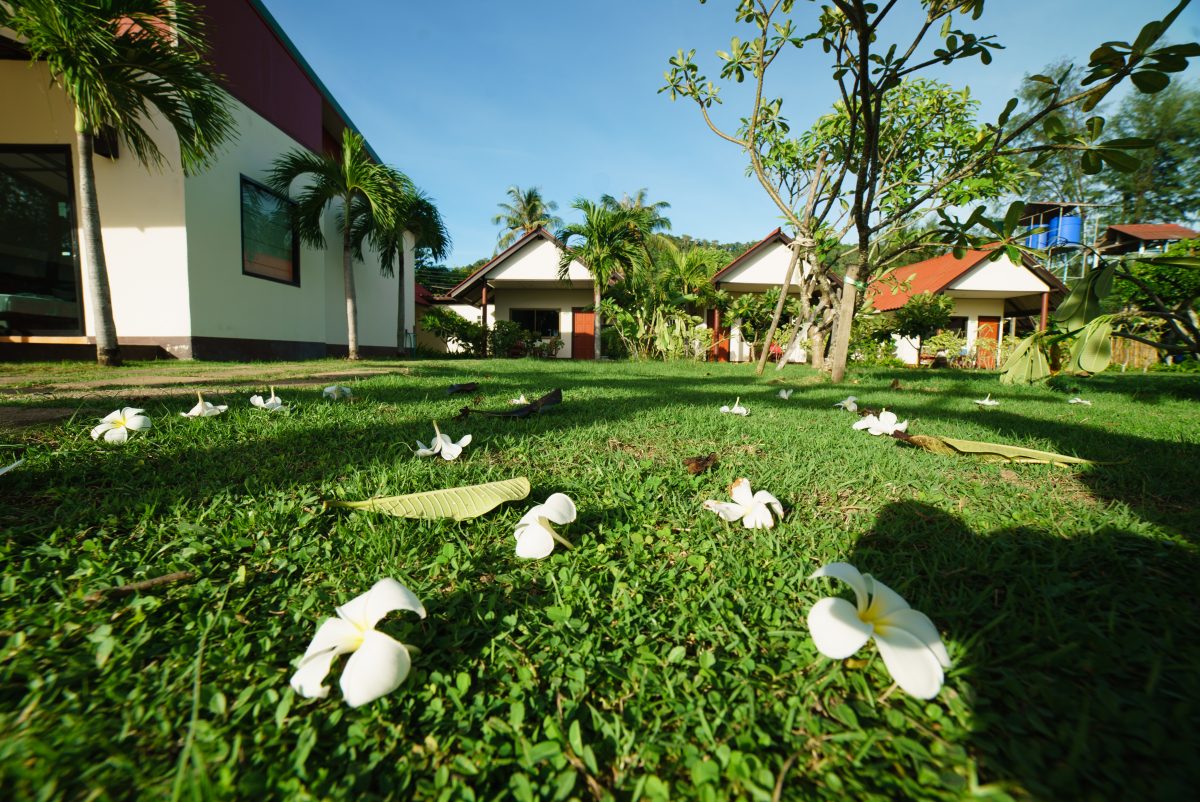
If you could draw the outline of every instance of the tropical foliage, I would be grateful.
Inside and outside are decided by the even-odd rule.
[[[515,185],[506,190],[510,201],[499,203],[501,213],[492,218],[492,224],[501,226],[502,230],[497,241],[497,252],[509,246],[521,236],[541,228],[555,231],[563,226],[563,221],[553,214],[558,208],[557,202],[544,200],[539,187],[530,187],[524,190]]]
[[[159,127],[150,115],[160,116],[179,142],[181,167],[188,174],[203,169],[235,131],[228,98],[205,59],[207,48],[202,14],[185,0],[82,0],[73,3],[54,0],[0,0],[0,26],[13,30],[35,62],[45,63],[55,84],[67,94],[73,107],[86,275],[99,364],[116,366],[121,363],[103,244],[93,163],[95,138],[113,131],[143,165],[160,166],[167,160],[153,134]]]

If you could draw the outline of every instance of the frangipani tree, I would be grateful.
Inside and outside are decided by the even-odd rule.
[[[167,160],[153,134],[162,120],[178,139],[182,169],[189,174],[203,169],[235,130],[228,97],[205,58],[207,48],[202,17],[191,3],[177,0],[0,0],[0,26],[13,30],[34,62],[46,63],[53,82],[67,94],[73,107],[84,262],[99,365],[121,365],[104,248],[94,167],[94,141],[104,130],[114,130],[142,165],[160,167]]]
[[[296,148],[275,161],[267,180],[272,189],[290,197],[293,183],[300,179],[306,182],[296,198],[295,222],[301,240],[310,246],[324,248],[326,243],[322,224],[327,206],[338,208],[337,223],[342,232],[343,270],[348,339],[348,355],[351,360],[359,359],[356,294],[353,270],[355,220],[370,217],[370,223],[360,222],[358,226],[374,229],[383,240],[387,238],[386,232],[394,228],[405,197],[415,193],[415,188],[406,176],[393,168],[379,164],[371,159],[361,135],[347,128],[343,132],[341,159]]]
[[[907,35],[894,39],[888,34],[905,28],[905,22],[891,17],[897,8],[911,9],[910,3],[833,0],[822,6],[786,0],[739,0],[734,19],[751,30],[751,39],[732,38],[729,50],[719,52],[721,81],[752,84],[748,112],[740,117],[740,128],[722,127],[712,111],[721,102],[720,87],[701,73],[693,50],[671,57],[663,91],[694,101],[711,131],[746,152],[750,169],[794,229],[800,256],[812,265],[824,242],[831,251],[849,237],[855,254],[845,262],[829,368],[835,382],[844,377],[851,327],[859,292],[878,271],[884,257],[875,246],[898,226],[911,227],[914,218],[970,201],[977,176],[1004,175],[1003,161],[1027,153],[1078,152],[1086,170],[1096,172],[1104,165],[1127,170],[1130,160],[1123,150],[1146,144],[1130,139],[1101,140],[1102,120],[1090,118],[1082,131],[1068,128],[1055,112],[1077,106],[1087,113],[1127,78],[1142,92],[1159,91],[1200,52],[1200,44],[1156,46],[1162,36],[1191,0],[1182,0],[1163,20],[1147,24],[1133,43],[1108,42],[1093,52],[1077,93],[1066,92],[1063,79],[1035,74],[1030,80],[1046,85],[1035,106],[1016,123],[1017,98],[1010,100],[995,122],[981,127],[961,117],[943,122],[920,113],[926,104],[911,107],[895,102],[926,71],[969,58],[991,63],[996,37],[955,28],[956,21],[981,19],[986,0],[919,0],[922,13],[913,19]],[[766,75],[783,53],[818,45],[831,59],[831,75],[839,100],[832,117],[817,122],[806,137],[791,138],[782,98],[766,94]],[[1051,133],[1047,144],[1018,146],[1023,134],[1037,124]],[[944,128],[945,147],[929,147],[927,137],[942,138]],[[920,159],[915,163],[899,156],[910,148]],[[793,18],[805,16],[802,30]]]

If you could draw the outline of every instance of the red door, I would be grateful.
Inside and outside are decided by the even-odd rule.
[[[982,369],[993,369],[997,368],[996,359],[998,345],[1000,321],[1000,317],[979,317],[975,343],[977,357],[976,362],[976,367]]]
[[[595,311],[586,311],[575,307],[572,311],[572,359],[594,359],[595,337]]]

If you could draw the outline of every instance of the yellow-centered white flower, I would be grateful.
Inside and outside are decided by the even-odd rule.
[[[866,429],[872,435],[890,435],[898,431],[906,431],[909,421],[898,422],[897,416],[892,412],[885,409],[877,416],[872,414],[863,417],[853,424],[852,428],[858,430]]]
[[[751,486],[747,478],[738,478],[731,487],[730,491],[733,503],[707,500],[703,503],[704,508],[717,513],[723,520],[731,522],[741,520],[744,527],[754,529],[774,527],[774,520],[771,514],[772,508],[781,519],[783,515],[783,508],[778,499],[769,492],[761,490],[752,494]]]
[[[835,407],[840,407],[851,412],[857,412],[858,406],[856,402],[857,398],[853,396],[850,396],[842,401],[834,404]]]
[[[1071,399],[1067,402],[1070,404],[1084,405],[1091,406],[1093,403],[1089,400],[1081,399],[1083,398],[1077,396]]]
[[[417,440],[417,455],[423,457],[439,454],[447,461],[453,460],[461,454],[464,447],[472,441],[472,435],[468,434],[456,442],[452,441],[448,435],[441,433],[435,420],[433,424],[435,435],[429,446]]]
[[[267,411],[277,411],[283,409],[283,402],[275,393],[273,385],[270,389],[271,395],[265,399],[260,395],[254,395],[250,397],[250,403],[254,406]]]
[[[990,407],[997,406],[1001,403],[997,400],[990,399],[990,393],[983,399],[973,401],[976,404],[983,407]]]
[[[197,392],[198,402],[192,409],[185,413],[179,413],[185,417],[209,417],[219,415],[228,409],[228,405],[215,405],[204,400],[201,393]]]
[[[729,413],[742,416],[746,416],[750,413],[747,408],[740,405],[740,397],[738,397],[732,407],[725,405],[719,408],[721,413]]]
[[[330,690],[324,681],[337,655],[350,653],[339,682],[346,702],[353,708],[368,703],[397,689],[411,669],[411,657],[405,645],[375,630],[375,625],[388,613],[395,610],[410,610],[425,619],[426,611],[419,599],[406,587],[394,579],[386,578],[378,582],[367,592],[337,608],[337,618],[328,618],[319,627],[289,683],[297,693],[308,698],[325,698]]]
[[[554,493],[545,502],[532,508],[520,520],[515,528],[516,548],[516,556],[527,559],[541,559],[551,554],[557,542],[569,547],[570,543],[557,533],[551,524],[565,525],[575,521],[577,514],[576,506],[571,498],[562,493]]]
[[[100,424],[91,430],[91,436],[94,441],[102,435],[107,443],[123,443],[127,441],[130,431],[140,431],[151,427],[151,421],[148,417],[141,414],[145,410],[134,408],[125,408],[115,411],[103,418]]]
[[[778,393],[779,398],[786,400],[790,399],[791,396],[794,391],[793,389],[780,389]]]
[[[835,597],[821,598],[809,611],[807,622],[817,650],[827,657],[839,660],[852,656],[873,637],[890,675],[904,691],[917,698],[930,699],[937,695],[944,681],[944,670],[951,666],[950,658],[935,626],[926,615],[913,609],[894,591],[868,574],[862,574],[849,563],[833,562],[817,570],[810,578],[828,577],[844,581],[854,589],[856,604]]]
[[[326,387],[323,391],[323,397],[333,400],[349,399],[353,396],[351,388],[337,385]]]

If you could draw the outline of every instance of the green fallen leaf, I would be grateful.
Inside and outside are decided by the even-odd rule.
[[[530,492],[530,485],[526,476],[510,480],[389,497],[381,497],[358,501],[338,501],[328,502],[332,506],[380,512],[401,517],[428,519],[450,518],[454,520],[463,520],[476,517],[493,509],[502,503],[526,498]]]
[[[1094,464],[1090,460],[1049,452],[1006,445],[926,435],[909,435],[900,438],[911,444],[931,452],[951,456],[968,456],[987,461],[1064,465],[1071,464]]]

